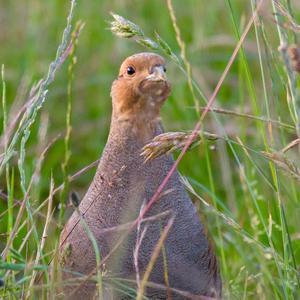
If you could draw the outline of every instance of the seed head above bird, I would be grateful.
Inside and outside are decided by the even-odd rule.
[[[118,78],[113,82],[111,93],[113,109],[109,136],[94,178],[79,207],[80,213],[97,241],[101,254],[101,258],[106,258],[103,268],[104,280],[103,288],[104,299],[135,299],[135,294],[128,295],[132,290],[121,289],[113,278],[127,279],[126,283],[135,289],[139,286],[137,274],[138,271],[141,279],[164,229],[172,217],[174,220],[159,255],[153,266],[144,295],[151,299],[188,299],[192,294],[195,299],[201,299],[201,296],[220,298],[221,292],[221,281],[216,259],[210,247],[197,213],[185,189],[177,172],[173,173],[160,196],[145,214],[137,229],[124,230],[119,226],[136,220],[144,206],[148,203],[168,173],[174,162],[170,155],[165,155],[145,163],[141,155],[142,148],[156,136],[163,132],[160,120],[160,110],[171,89],[165,73],[165,61],[161,56],[151,53],[140,53],[129,57],[122,63]],[[81,277],[95,273],[96,263],[94,249],[77,212],[74,212],[63,230],[60,241],[61,253],[68,251],[68,255],[61,255],[61,265],[63,272],[65,296],[71,299],[93,299],[96,283],[90,275],[85,281]],[[117,247],[116,246],[125,235],[126,239]]]

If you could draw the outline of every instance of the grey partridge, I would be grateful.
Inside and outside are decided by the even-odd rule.
[[[140,223],[139,232],[145,231],[142,239],[135,226],[127,232],[120,230],[108,230],[135,221],[140,212],[152,197],[168,173],[174,162],[170,155],[165,155],[145,163],[140,154],[144,145],[163,132],[160,119],[160,109],[170,93],[171,88],[165,73],[165,60],[155,53],[140,53],[128,57],[121,65],[119,75],[112,85],[111,94],[113,109],[109,136],[94,178],[79,207],[80,213],[97,241],[101,254],[101,258],[107,258],[102,270],[108,279],[104,281],[104,299],[134,299],[134,297],[117,292],[109,278],[127,279],[135,289],[137,266],[141,279],[149,263],[152,254],[162,233],[170,218],[174,220],[153,267],[149,279],[150,283],[143,294],[150,299],[190,299],[179,290],[193,296],[192,299],[203,299],[203,296],[219,299],[221,295],[221,281],[217,261],[208,241],[196,210],[187,193],[177,171],[171,177],[160,196],[153,204],[143,217],[147,220]],[[60,239],[61,252],[69,255],[61,254],[61,264],[63,271],[64,294],[71,299],[91,299],[95,297],[96,285],[91,276],[82,281],[80,277],[95,273],[96,263],[94,249],[85,229],[79,217],[78,212],[74,212],[65,226]],[[116,251],[111,252],[122,237],[123,241]],[[140,238],[140,245],[137,252],[137,238]]]

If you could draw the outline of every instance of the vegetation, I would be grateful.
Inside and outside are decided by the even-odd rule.
[[[3,257],[0,261],[0,299],[53,298],[55,281],[48,274],[48,262],[55,260],[60,230],[73,209],[67,195],[74,191],[83,196],[94,174],[97,161],[105,144],[110,122],[111,103],[109,94],[111,83],[117,75],[120,62],[128,55],[143,51],[156,51],[168,59],[168,76],[173,86],[171,96],[163,108],[163,121],[167,132],[176,132],[161,136],[143,150],[148,160],[169,151],[177,157],[183,179],[214,243],[222,272],[224,299],[300,299],[300,293],[300,165],[299,161],[300,115],[300,47],[297,43],[300,31],[300,3],[296,0],[243,1],[239,0],[212,1],[204,5],[202,1],[157,0],[147,1],[35,1],[1,1],[0,6],[0,50],[2,107],[0,111],[1,125],[0,156],[0,247]],[[99,273],[95,279],[105,285],[118,280]],[[118,288],[126,293],[126,282],[118,281]],[[141,290],[137,298],[142,299]]]

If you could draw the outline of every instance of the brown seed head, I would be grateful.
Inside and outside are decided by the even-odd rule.
[[[291,63],[292,67],[295,72],[300,73],[300,52],[298,47],[296,46],[298,45],[293,44],[288,47],[288,53]]]

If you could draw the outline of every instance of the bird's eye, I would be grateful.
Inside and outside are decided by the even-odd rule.
[[[163,66],[163,71],[166,73],[167,70],[165,66]]]
[[[135,74],[135,70],[134,67],[130,66],[128,67],[127,68],[127,74],[131,76],[134,74]]]

